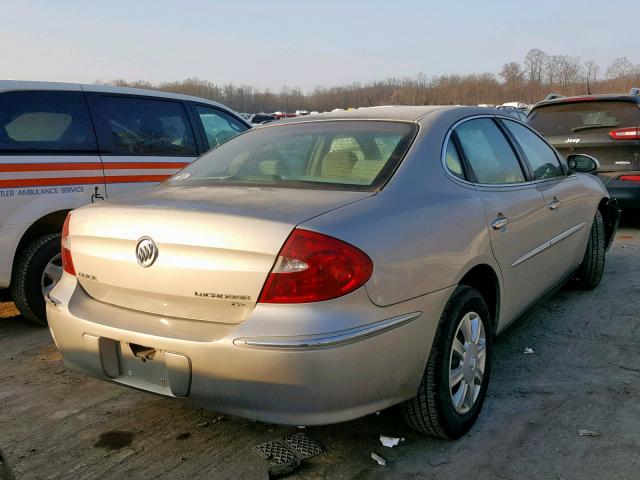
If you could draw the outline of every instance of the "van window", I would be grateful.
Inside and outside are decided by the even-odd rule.
[[[196,110],[201,121],[207,138],[209,149],[214,148],[227,141],[247,129],[248,127],[233,117],[217,109],[196,105]]]
[[[169,156],[196,156],[194,135],[183,106],[181,102],[167,101],[161,99],[103,95],[93,99],[93,106],[101,152],[108,154]]]
[[[95,151],[97,147],[88,109],[82,93],[73,92],[20,91],[0,94],[0,152],[22,152],[35,151],[40,152]]]

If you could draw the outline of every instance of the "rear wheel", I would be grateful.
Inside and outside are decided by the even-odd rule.
[[[578,285],[584,289],[594,289],[599,285],[604,271],[606,250],[605,231],[604,222],[600,211],[596,211],[589,238],[585,255],[577,272],[577,277]]]
[[[44,235],[33,240],[20,252],[16,262],[12,278],[11,293],[17,308],[27,320],[43,325],[47,325],[44,297],[55,285],[59,280],[62,274],[62,269],[60,249],[60,233]]]
[[[478,416],[485,398],[490,376],[493,335],[489,310],[481,294],[473,288],[461,285],[457,287],[446,306],[436,333],[425,371],[416,397],[403,404],[404,418],[410,426],[419,431],[436,437],[453,439],[461,436],[471,428]]]

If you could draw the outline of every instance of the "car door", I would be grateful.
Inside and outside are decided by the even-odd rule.
[[[500,120],[513,137],[530,170],[533,181],[545,200],[548,213],[548,232],[550,264],[546,274],[555,281],[559,281],[576,269],[582,259],[588,236],[592,213],[592,205],[578,175],[567,175],[554,150],[536,133],[522,124],[506,119]]]
[[[496,121],[490,117],[481,117],[465,121],[454,128],[453,137],[459,148],[469,180],[473,183],[482,202],[494,256],[499,264],[503,281],[503,294],[499,328],[503,328],[550,286],[546,273],[548,261],[543,252],[546,248],[548,238],[547,229],[547,209],[540,191],[529,181],[528,176],[516,153],[512,144]]]
[[[248,125],[233,116],[214,107],[202,104],[190,103],[194,116],[197,120],[196,127],[200,130],[201,136],[205,139],[206,143],[203,150],[208,150],[216,147],[250,128]]]
[[[196,138],[184,101],[156,97],[98,93],[87,93],[89,100],[98,138],[100,152],[104,167],[107,196],[113,197],[158,184],[194,160],[198,154]]]

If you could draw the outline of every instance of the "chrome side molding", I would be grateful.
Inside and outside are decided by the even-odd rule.
[[[307,338],[275,337],[264,337],[242,338],[235,339],[233,342],[235,346],[281,349],[310,349],[331,347],[354,342],[383,333],[409,323],[418,318],[423,312],[413,312],[407,314],[401,315],[360,327],[331,333],[321,336],[315,336]]]

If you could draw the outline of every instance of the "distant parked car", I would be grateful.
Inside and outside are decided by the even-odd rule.
[[[280,424],[311,425],[347,421],[402,402],[406,421],[418,431],[453,439],[467,432],[479,414],[489,383],[494,337],[549,291],[575,276],[581,288],[592,289],[600,283],[607,248],[615,234],[618,213],[601,182],[592,174],[597,165],[587,156],[570,157],[573,171],[536,132],[500,111],[468,107],[382,107],[297,118],[254,129],[220,146],[154,189],[75,210],[66,219],[62,241],[63,277],[46,299],[51,332],[67,366],[98,378],[173,397],[185,397],[214,410]]]
[[[251,120],[251,124],[257,125],[270,122],[276,120],[276,118],[274,115],[262,113],[258,113],[253,116]]]
[[[527,118],[527,114],[526,110],[518,109],[520,108],[508,107],[499,107],[497,108],[501,110],[507,114],[519,120],[524,122]]]
[[[527,118],[527,123],[544,135],[550,143],[564,155],[583,153],[595,156],[600,163],[598,175],[605,185],[613,198],[617,199],[621,207],[629,209],[640,209],[640,93],[626,94],[594,95],[574,97],[555,96],[550,100],[546,100],[535,105]]]
[[[188,164],[201,154],[251,127],[236,114],[221,104],[200,98],[148,90],[91,85],[37,82],[0,81],[0,288],[10,287],[12,297],[23,316],[32,322],[46,323],[43,295],[51,290],[61,275],[60,235],[65,217],[71,209],[158,184]]]

